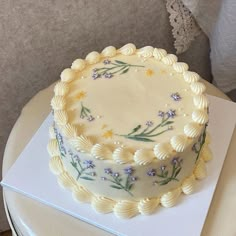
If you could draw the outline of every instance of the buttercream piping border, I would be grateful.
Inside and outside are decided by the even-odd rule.
[[[145,215],[149,215],[156,212],[158,205],[168,208],[172,207],[177,204],[180,194],[183,193],[187,195],[193,193],[194,191],[196,180],[200,180],[205,178],[207,174],[205,162],[210,161],[212,157],[210,153],[203,155],[205,148],[208,148],[208,143],[206,143],[202,150],[198,161],[196,165],[192,174],[184,180],[178,188],[169,191],[157,198],[145,198],[138,201],[132,201],[122,200],[118,201],[113,199],[98,195],[91,192],[81,185],[65,170],[59,154],[58,146],[52,146],[48,145],[48,152],[51,157],[49,164],[51,171],[57,176],[57,180],[60,186],[71,191],[73,199],[80,202],[85,203],[90,203],[95,211],[104,214],[113,212],[118,218],[122,218],[126,219],[134,217],[139,214]],[[51,136],[49,143],[57,143],[56,139]]]
[[[54,90],[55,94],[51,102],[53,112],[60,113],[60,118],[56,119],[55,122],[71,144],[77,151],[89,153],[94,157],[98,159],[106,159],[113,160],[117,163],[122,164],[135,162],[140,165],[146,165],[157,159],[162,160],[172,157],[174,152],[183,152],[189,145],[193,144],[193,139],[198,138],[201,134],[205,124],[208,122],[208,116],[207,112],[208,106],[208,101],[205,95],[204,96],[205,87],[203,83],[199,82],[200,76],[194,72],[188,71],[188,65],[182,62],[178,62],[177,56],[173,54],[169,54],[163,49],[155,48],[148,46],[138,49],[137,50],[134,44],[129,43],[117,50],[115,47],[111,46],[107,47],[100,53],[96,52],[92,52],[87,55],[85,59],[77,59],[73,62],[71,67],[64,70],[61,74],[61,81]],[[136,54],[140,57],[147,58],[153,57],[157,60],[165,64],[173,67],[175,71],[183,75],[183,79],[188,83],[190,88],[195,96],[193,96],[193,102],[196,109],[193,111],[191,123],[186,124],[183,134],[172,137],[169,142],[155,144],[153,149],[148,150],[149,154],[145,153],[145,156],[141,155],[137,155],[142,149],[131,152],[124,148],[119,147],[114,150],[110,150],[106,145],[98,144],[100,143],[93,144],[89,138],[82,135],[78,135],[76,126],[72,125],[68,122],[68,116],[66,110],[66,96],[69,91],[69,83],[80,76],[81,71],[85,69],[87,65],[98,63],[102,59],[114,56],[118,54],[127,55],[132,55]],[[94,151],[92,151],[95,146],[103,150],[104,156],[97,155]],[[160,144],[162,145],[161,151],[159,150]]]

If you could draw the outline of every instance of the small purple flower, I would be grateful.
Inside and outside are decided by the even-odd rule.
[[[179,158],[181,157],[174,157],[171,162],[173,166],[174,165],[181,165],[183,161],[184,160]]]
[[[99,78],[100,78],[101,75],[96,72],[95,71],[92,75],[92,78],[95,80]]]
[[[166,166],[161,166],[161,171],[164,171],[166,168]]]
[[[120,174],[117,172],[116,172],[112,174],[114,178],[115,177],[119,177]]]
[[[86,119],[90,122],[93,121],[95,118],[91,115]]]
[[[105,173],[111,175],[113,173],[111,168],[105,168],[104,171]]]
[[[158,114],[159,117],[164,117],[165,115],[166,114],[162,111],[159,111]]]
[[[149,176],[156,176],[156,170],[154,169],[152,169],[148,171],[147,174]]]
[[[168,111],[166,112],[168,113],[166,113],[169,119],[170,118],[174,118],[176,115],[176,111],[171,109]]]
[[[92,169],[96,166],[94,165],[92,160],[85,160],[83,163],[85,164],[87,169],[91,168]]]
[[[153,122],[151,121],[147,121],[146,124],[146,126],[150,127],[153,126]]]
[[[174,101],[180,101],[182,99],[180,95],[178,94],[180,93],[175,93],[171,94],[171,99],[172,97]]]
[[[128,175],[131,175],[133,172],[134,171],[132,167],[130,165],[128,168],[127,166],[124,170],[124,173]]]
[[[112,62],[110,60],[106,59],[102,62],[106,65],[109,64]]]
[[[109,78],[109,79],[113,77],[113,74],[111,73],[105,73],[104,76],[105,78]]]
[[[106,181],[108,179],[105,177],[101,177],[102,182],[103,181]]]
[[[138,178],[133,176],[131,176],[131,181],[135,182],[135,180],[136,182]]]

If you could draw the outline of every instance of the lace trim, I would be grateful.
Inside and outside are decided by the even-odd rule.
[[[170,23],[173,28],[172,31],[173,36],[175,40],[174,45],[177,54],[183,53],[184,52],[190,47],[191,43],[195,38],[197,36],[200,34],[201,30],[197,23],[196,22],[189,9],[185,6],[181,0],[166,0],[166,6],[167,10],[170,15],[169,16]]]

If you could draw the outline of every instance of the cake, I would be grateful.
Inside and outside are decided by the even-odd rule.
[[[190,71],[186,63],[177,61],[177,57],[172,54],[167,54],[166,50],[147,46],[139,49],[133,44],[129,43],[118,49],[112,46],[107,47],[100,53],[94,51],[88,54],[85,59],[77,59],[73,62],[71,67],[62,71],[60,81],[55,85],[54,94],[51,103],[54,122],[49,130],[50,138],[48,145],[48,151],[51,157],[49,164],[51,171],[57,176],[59,185],[71,190],[73,199],[80,202],[90,203],[97,212],[104,213],[114,212],[118,218],[131,218],[138,214],[147,215],[154,213],[159,206],[171,207],[176,204],[181,193],[188,194],[193,193],[196,179],[203,179],[206,175],[205,162],[211,159],[211,152],[208,146],[210,138],[207,132],[208,114],[209,103],[204,93],[206,89],[197,73]]]

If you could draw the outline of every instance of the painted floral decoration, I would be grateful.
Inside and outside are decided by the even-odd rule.
[[[84,106],[82,102],[81,103],[81,107],[80,118],[82,119],[87,118],[88,121],[93,121],[95,119],[94,116],[91,115],[91,113],[90,109]]]
[[[86,92],[82,91],[80,92],[76,95],[76,97],[79,101],[80,100],[84,98],[85,98],[86,94]]]
[[[113,77],[116,74],[123,74],[127,73],[130,69],[132,67],[145,67],[141,65],[135,65],[129,64],[125,62],[119,60],[115,60],[114,62],[107,59],[103,61],[103,62],[105,66],[101,68],[95,68],[93,69],[92,78],[95,80],[99,78],[105,78],[109,79]]]
[[[147,69],[146,72],[145,72],[148,77],[151,77],[154,73],[155,72],[151,69]]]
[[[107,181],[113,183],[109,186],[111,187],[119,190],[123,190],[127,192],[130,196],[134,196],[133,195],[131,192],[131,190],[134,185],[135,181],[137,181],[137,177],[133,176],[134,170],[131,166],[124,168],[124,172],[123,175],[118,172],[114,172],[111,168],[106,168],[104,169],[104,173],[110,177],[108,177],[104,176],[100,178],[104,181]]]
[[[58,145],[60,153],[61,158],[65,157],[67,153],[66,150],[65,146],[64,148],[64,143],[62,135],[58,132],[58,131],[54,126],[54,130],[56,137],[56,138]]]
[[[107,139],[114,137],[113,136],[113,131],[112,130],[108,130],[104,132],[102,136]]]
[[[174,123],[174,121],[172,120],[176,115],[176,111],[171,109],[166,112],[160,111],[158,112],[158,116],[161,117],[161,122],[155,125],[153,121],[147,121],[143,129],[140,124],[133,129],[130,133],[122,135],[118,135],[121,136],[122,136],[126,138],[138,141],[148,142],[152,142],[156,141],[150,138],[155,137],[173,129],[173,126],[170,125]]]
[[[202,134],[198,139],[198,140],[192,147],[192,151],[193,151],[197,154],[196,158],[196,162],[197,161],[200,155],[200,153],[205,142],[206,136],[206,129],[207,125],[206,125],[204,130]]]
[[[81,161],[80,156],[76,154],[75,156],[71,150],[68,150],[68,152],[70,156],[71,160],[71,164],[77,172],[77,176],[76,180],[81,179],[93,181],[95,179],[91,177],[97,176],[96,175],[96,172],[95,172],[91,170],[95,168],[95,166],[92,160],[89,160]]]
[[[169,183],[171,181],[179,181],[179,179],[177,178],[182,168],[183,159],[180,159],[180,157],[174,157],[171,162],[171,170],[168,170],[166,166],[164,165],[160,167],[160,170],[152,169],[151,169],[147,171],[147,175],[151,177],[155,177],[157,178],[153,183],[156,185],[165,185]]]
[[[171,97],[174,101],[180,101],[182,98],[179,93],[175,92],[177,93],[173,93],[172,92]]]

